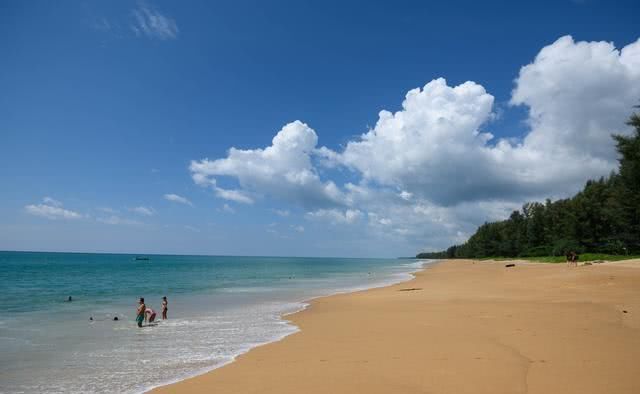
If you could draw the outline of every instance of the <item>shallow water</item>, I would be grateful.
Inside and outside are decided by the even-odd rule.
[[[135,393],[221,366],[252,347],[281,338],[298,330],[280,316],[305,308],[305,300],[318,296],[384,285],[408,279],[420,264],[411,260],[377,259],[175,256],[151,256],[149,261],[136,261],[134,255],[0,252],[0,361],[0,392],[114,392]],[[163,295],[169,298],[169,320],[139,329],[134,324],[136,301],[141,296],[160,314],[160,302]],[[74,302],[64,302],[70,294]]]

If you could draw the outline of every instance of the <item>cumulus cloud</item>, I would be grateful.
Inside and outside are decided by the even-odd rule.
[[[190,169],[194,182],[202,186],[212,187],[218,197],[242,203],[253,203],[250,194],[265,195],[300,204],[305,207],[329,207],[342,205],[344,196],[334,182],[321,180],[312,162],[312,156],[317,144],[318,138],[314,130],[300,121],[295,121],[283,127],[272,140],[272,145],[262,149],[250,149],[246,150],[231,148],[226,158],[214,160],[205,159],[190,162]],[[222,189],[218,186],[216,178],[224,176],[235,178],[243,190]]]
[[[338,209],[317,209],[319,210],[311,211],[306,213],[306,217],[309,219],[326,220],[333,224],[352,224],[359,220],[363,215],[361,211],[356,209],[348,209],[343,211]]]
[[[139,207],[132,208],[131,211],[137,214],[144,216],[152,216],[155,214],[155,210],[151,207],[141,206],[137,206]]]
[[[163,198],[169,201],[183,204],[191,206],[193,206],[192,202],[186,198],[176,194],[170,193],[172,194],[164,194]]]
[[[531,131],[524,140],[522,148],[529,152],[570,152],[573,156],[584,157],[586,163],[598,160],[610,163],[615,161],[616,155],[611,133],[624,133],[629,129],[624,122],[628,117],[632,106],[637,104],[640,97],[640,40],[619,50],[610,42],[575,42],[571,36],[565,36],[542,49],[531,64],[522,67],[510,102],[515,105],[525,105],[529,107]],[[602,162],[594,162],[592,166],[602,166]]]
[[[349,142],[342,153],[327,156],[327,151],[321,152],[328,159],[358,171],[364,178],[387,186],[399,187],[406,191],[442,201],[459,199],[466,189],[471,189],[485,181],[474,178],[478,169],[475,160],[481,160],[484,153],[480,150],[492,136],[480,131],[480,126],[489,119],[494,99],[483,87],[473,82],[467,82],[455,87],[449,87],[443,78],[429,82],[421,89],[414,89],[408,92],[402,106],[402,110],[395,113],[381,111],[375,127],[358,140]],[[466,177],[460,183],[450,181],[461,176]],[[465,160],[456,159],[462,156]]]
[[[62,203],[50,197],[44,197],[42,204],[31,204],[25,206],[25,211],[31,215],[38,216],[53,220],[62,219],[81,219],[83,216],[77,212],[66,209],[64,209]]]
[[[139,36],[145,36],[148,38],[165,40],[177,38],[179,31],[178,27],[174,19],[167,17],[151,6],[143,2],[139,2],[137,7],[132,11],[133,19],[130,26],[133,32]]]
[[[240,203],[247,204],[253,204],[253,199],[240,190],[225,189],[218,187],[214,188],[216,196],[223,199]]]
[[[333,152],[325,148],[319,152],[327,161],[346,166],[361,174],[365,179],[385,186],[402,188],[405,200],[414,195],[449,207],[465,201],[498,199],[507,196],[518,199],[565,195],[575,192],[589,178],[608,174],[616,165],[611,133],[626,133],[624,122],[640,95],[640,40],[618,51],[610,42],[576,42],[567,35],[541,50],[532,63],[522,68],[517,79],[511,104],[528,106],[530,131],[519,143],[507,138],[497,140],[487,130],[493,117],[493,97],[480,85],[471,81],[451,88],[442,78],[429,82],[421,89],[408,91],[400,112],[381,111],[375,127],[356,140],[349,142],[343,152]]]
[[[619,49],[609,42],[577,42],[568,35],[542,48],[531,63],[520,68],[509,105],[526,107],[528,128],[525,134],[495,138],[490,129],[497,117],[493,96],[481,85],[471,80],[452,87],[441,77],[407,93],[399,111],[381,111],[375,126],[339,150],[317,146],[318,138],[314,130],[300,121],[290,123],[277,133],[270,146],[263,149],[230,149],[226,158],[192,161],[190,169],[194,182],[218,192],[217,177],[231,177],[239,183],[238,192],[252,200],[263,195],[298,204],[307,210],[306,217],[311,220],[322,220],[335,224],[357,225],[375,234],[423,242],[425,248],[440,248],[463,240],[483,221],[503,219],[525,201],[569,196],[581,188],[586,180],[607,174],[618,166],[611,133],[627,134],[630,130],[624,122],[640,98],[640,40]],[[358,178],[357,182],[339,186],[329,179],[321,179],[318,164],[325,169],[347,168]]]

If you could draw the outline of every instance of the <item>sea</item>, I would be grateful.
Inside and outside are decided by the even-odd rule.
[[[313,298],[383,286],[408,280],[425,262],[405,259],[195,256],[20,252],[0,252],[0,393],[139,393],[209,371],[231,362],[239,355],[257,346],[281,339],[297,331],[297,327],[285,319],[287,315],[304,309]],[[138,298],[144,297],[147,305],[157,311],[159,321],[138,328],[134,322]],[[162,296],[168,297],[168,320],[159,320]]]

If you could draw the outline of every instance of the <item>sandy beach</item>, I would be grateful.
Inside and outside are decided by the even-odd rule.
[[[238,358],[234,363],[200,376],[156,389],[154,393],[544,393],[640,393],[640,261],[598,264],[568,268],[563,264],[515,262],[516,267],[506,268],[504,262],[457,260],[441,262],[417,273],[415,279],[394,286],[316,299],[308,309],[287,317],[302,330],[280,341],[256,348]]]

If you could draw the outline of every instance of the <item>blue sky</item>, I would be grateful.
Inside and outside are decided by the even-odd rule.
[[[343,256],[404,256],[462,241],[482,222],[502,218],[525,201],[571,195],[587,179],[609,173],[617,159],[608,136],[611,131],[626,133],[624,121],[640,97],[640,52],[637,2],[584,1],[538,2],[333,2],[83,1],[4,1],[0,10],[0,249],[153,253]],[[276,134],[288,124],[279,148],[264,154]],[[379,111],[401,112],[382,123]],[[420,89],[402,108],[406,93]],[[227,153],[232,146],[242,151],[236,155]]]

